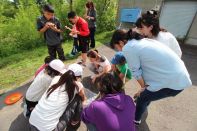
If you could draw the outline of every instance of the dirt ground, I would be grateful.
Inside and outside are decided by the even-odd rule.
[[[197,102],[197,48],[185,46],[182,46],[183,55],[182,59],[183,59],[190,73],[193,84],[192,87],[185,90],[177,96],[173,98],[168,98],[158,101],[154,102],[149,106],[148,111],[144,113],[143,120],[141,126],[137,129],[140,131],[197,131]],[[4,97],[12,92],[19,91],[25,93],[29,83],[14,90],[0,96],[0,131],[28,131],[29,129],[28,124],[28,120],[25,119],[22,113],[23,109],[23,100],[21,100],[15,104],[10,106],[6,106],[3,102]],[[132,80],[126,84],[126,93],[132,96],[137,89],[138,85],[135,80]],[[88,90],[92,88],[88,86],[89,77],[91,73],[89,70],[85,69],[83,82],[85,86],[87,91],[86,90],[87,96],[90,92]],[[113,57],[114,51],[109,48],[105,46],[99,48],[100,53],[101,52],[109,58]],[[82,123],[81,128],[80,126],[79,131],[86,131],[85,125]]]

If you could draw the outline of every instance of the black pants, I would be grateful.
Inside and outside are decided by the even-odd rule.
[[[28,101],[25,97],[25,102],[27,106],[27,109],[26,116],[29,117],[32,111],[32,107],[33,108],[39,103],[37,102]]]
[[[81,117],[82,107],[82,100],[80,96],[78,95],[76,95],[74,99],[72,101],[67,107],[65,111],[61,117],[59,121],[59,122],[56,127],[53,131],[64,131],[66,128],[66,131],[77,131],[77,130],[80,126]],[[30,124],[30,130],[33,131],[39,131],[36,127]],[[71,123],[73,121],[79,121],[79,123],[73,126]]]
[[[91,42],[90,46],[91,48],[95,48],[95,35],[96,27],[92,27],[94,28],[89,28],[90,32],[90,38]]]
[[[57,53],[59,57],[59,59],[64,61],[65,59],[64,52],[61,44],[56,44],[58,45],[52,45],[54,46],[48,45],[47,44],[48,50],[48,52],[50,56],[52,59],[56,59],[57,57]]]
[[[80,36],[79,34],[78,38],[79,42],[79,51],[81,51],[83,53],[87,53],[89,50],[89,36]]]
[[[181,90],[175,90],[167,88],[163,88],[165,89],[158,90],[160,91],[152,92],[146,89],[143,91],[137,99],[136,108],[135,116],[135,120],[137,121],[141,120],[142,115],[145,111],[150,103],[153,101],[159,100],[167,97],[173,97],[180,93],[181,92],[183,91]]]
[[[71,52],[72,55],[77,55],[75,54],[79,52],[78,38],[73,38],[73,48]]]
[[[74,99],[72,101],[67,107],[66,110],[60,119],[58,124],[55,130],[53,131],[64,131],[65,127],[66,129],[66,131],[77,131],[78,127],[79,129],[81,118],[81,113],[83,108],[82,107],[82,100],[80,96],[78,95],[76,95]],[[71,123],[73,121],[79,121],[79,123],[73,126]]]

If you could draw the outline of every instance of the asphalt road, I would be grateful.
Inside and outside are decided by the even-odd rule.
[[[192,87],[185,90],[177,96],[173,98],[168,98],[158,101],[154,102],[149,106],[148,111],[144,114],[142,123],[138,130],[141,131],[197,131],[197,123],[196,125],[197,117],[197,48],[184,46],[182,47],[183,55],[182,59],[183,59],[190,73],[193,84]],[[28,131],[29,129],[28,124],[28,120],[25,119],[22,113],[23,111],[23,101],[22,99],[15,104],[10,106],[6,106],[3,102],[4,97],[12,92],[19,91],[24,94],[30,83],[27,84],[14,90],[0,96],[0,131]],[[88,83],[90,79],[91,72],[85,68],[83,83],[86,89],[87,96],[91,94],[90,90],[95,91]],[[126,93],[132,96],[137,91],[138,85],[135,80],[130,80],[126,85]],[[114,51],[109,48],[105,46],[98,48],[101,53],[110,58],[114,55]],[[82,123],[81,128],[80,126],[79,131],[86,131],[85,125]]]

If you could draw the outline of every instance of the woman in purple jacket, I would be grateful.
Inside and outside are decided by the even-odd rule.
[[[118,77],[114,77],[111,73],[106,73],[99,77],[99,79],[97,85],[101,95],[101,99],[93,101],[88,107],[83,110],[82,115],[82,120],[87,126],[88,130],[93,131],[135,131],[135,126],[133,121],[134,119],[135,110],[135,106],[133,101],[131,97],[122,93],[121,92],[123,84],[122,80]]]

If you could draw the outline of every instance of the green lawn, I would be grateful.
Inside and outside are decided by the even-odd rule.
[[[5,91],[11,89],[15,88],[19,86],[28,80],[30,80],[33,76],[35,72],[44,62],[44,58],[48,55],[46,47],[42,47],[29,51],[25,51],[8,57],[4,58],[0,61],[0,94]],[[96,37],[96,43],[97,47],[110,41],[112,32],[110,31],[111,32],[106,32],[97,34]],[[71,53],[70,52],[72,48],[72,41],[66,41],[63,45],[64,50],[65,54]],[[73,62],[73,60],[68,60],[70,61],[66,61],[65,63]]]

